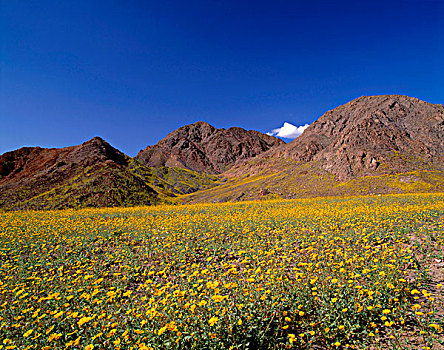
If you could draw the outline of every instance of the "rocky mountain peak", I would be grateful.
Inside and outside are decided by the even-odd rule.
[[[275,146],[283,144],[282,140],[254,131],[248,131],[238,127],[234,127],[227,129],[218,129],[205,122],[198,122],[181,127],[169,134],[155,145],[140,151],[136,158],[146,165],[156,167],[164,166],[185,168],[196,171],[217,174],[227,170],[239,160],[248,159],[264,152]]]
[[[347,180],[354,177],[373,174],[378,169],[387,172],[404,170],[410,166],[413,160],[416,165],[437,161],[442,157],[444,148],[444,107],[421,101],[416,98],[398,95],[383,95],[381,96],[363,96],[336,108],[326,113],[306,129],[302,135],[280,150],[282,156],[300,161],[317,161],[326,170],[337,176],[341,180]]]
[[[117,163],[115,164],[126,166],[128,163],[129,157],[112,146],[107,142],[100,137],[96,136],[90,140],[85,142],[78,146],[74,146],[71,151],[67,157],[67,160],[70,162],[78,163],[84,166],[91,165],[98,162],[111,161]]]

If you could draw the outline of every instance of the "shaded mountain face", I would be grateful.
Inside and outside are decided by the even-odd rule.
[[[234,127],[227,129],[218,129],[204,122],[199,122],[182,127],[169,134],[155,145],[150,146],[139,152],[136,158],[146,165],[152,167],[157,167],[164,166],[185,168],[200,172],[204,172],[212,174],[218,174],[225,171],[239,161],[254,157],[274,147],[284,144],[282,140],[276,138],[253,130],[248,131],[238,127]]]
[[[56,171],[61,168],[66,170],[66,167],[85,167],[103,162],[113,163],[118,166],[124,166],[128,165],[128,157],[110,145],[98,136],[78,146],[74,146],[63,148],[53,148],[49,149],[37,147],[24,147],[14,151],[8,152],[0,156],[0,183],[4,182],[17,181],[35,175],[41,176]]]
[[[128,203],[150,204],[157,197],[157,193],[139,178],[128,171],[128,165],[131,159],[110,145],[98,136],[78,146],[46,149],[38,147],[26,147],[0,155],[0,207],[15,209],[25,208],[30,209],[77,207],[82,206],[113,206]]]

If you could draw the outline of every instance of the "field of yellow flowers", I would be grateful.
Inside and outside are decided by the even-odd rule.
[[[441,284],[444,240],[444,194],[419,194],[381,196],[196,205],[70,210],[43,212],[0,212],[0,349],[290,349],[439,349],[443,343],[443,288]]]

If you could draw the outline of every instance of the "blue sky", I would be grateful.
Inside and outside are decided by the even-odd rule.
[[[0,154],[24,146],[60,147],[80,143],[98,135],[131,156],[148,145],[153,144],[178,127],[203,119],[217,127],[237,126],[267,132],[288,122],[297,126],[313,122],[326,111],[362,95],[391,94],[409,95],[434,103],[444,103],[444,0],[355,1],[260,1],[173,1],[73,1],[16,1],[0,0]]]

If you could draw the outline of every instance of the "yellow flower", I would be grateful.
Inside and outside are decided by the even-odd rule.
[[[63,315],[63,313],[65,312],[62,311],[58,312],[58,313],[54,315],[55,320],[56,319]]]
[[[33,331],[33,329],[29,330],[23,334],[23,338],[24,336],[25,338],[29,336],[30,336]]]
[[[210,326],[212,326],[220,319],[216,317],[212,317],[208,322]]]
[[[81,326],[86,323],[90,321],[93,318],[91,317],[83,317],[76,323],[80,326]]]
[[[102,331],[101,333],[100,331],[99,333],[92,337],[91,339],[94,340],[99,337],[103,335]]]
[[[93,350],[94,349],[94,345],[90,344],[88,345],[83,349],[86,350]]]
[[[439,325],[435,324],[431,323],[433,324],[428,325],[433,328],[437,331],[439,331],[440,327]]]
[[[224,296],[218,295],[213,295],[212,298],[215,302],[220,302],[224,300],[225,298]]]
[[[158,334],[159,336],[163,334],[167,329],[167,326],[160,328],[158,332]]]

